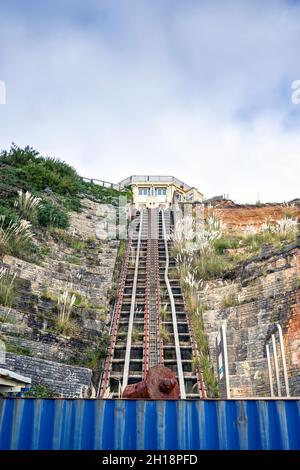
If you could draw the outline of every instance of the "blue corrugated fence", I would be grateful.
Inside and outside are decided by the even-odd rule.
[[[154,450],[265,449],[300,449],[300,400],[285,400],[171,401],[90,400],[2,399],[0,403],[0,449],[33,449],[45,450],[49,449],[72,450],[82,449],[93,450],[106,450],[139,449]]]

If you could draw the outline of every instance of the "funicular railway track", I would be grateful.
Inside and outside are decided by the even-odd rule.
[[[118,397],[121,389],[127,385],[141,381],[145,378],[150,367],[161,364],[175,371],[179,382],[181,398],[201,398],[206,396],[200,370],[194,370],[193,359],[198,353],[189,321],[184,306],[184,301],[179,282],[175,275],[175,260],[169,255],[171,242],[167,238],[172,219],[170,210],[145,209],[140,213],[136,231],[129,240],[120,278],[119,290],[110,329],[111,335],[111,341],[97,396],[104,397],[108,389],[114,398]]]

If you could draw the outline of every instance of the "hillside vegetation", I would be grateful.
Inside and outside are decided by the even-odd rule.
[[[81,201],[83,197],[88,197],[97,202],[117,205],[120,194],[131,198],[131,191],[120,192],[112,188],[105,188],[92,183],[83,181],[75,169],[66,163],[57,159],[43,156],[37,151],[28,146],[23,149],[13,144],[9,150],[0,152],[0,233],[6,231],[8,240],[0,242],[0,251],[24,257],[34,256],[37,248],[32,242],[32,237],[29,229],[46,228],[52,228],[67,229],[69,225],[69,211],[81,211]]]

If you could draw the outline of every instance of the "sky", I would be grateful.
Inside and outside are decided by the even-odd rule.
[[[117,182],[133,174],[152,174],[173,175],[198,188],[207,197],[224,194],[238,202],[273,201],[286,201],[299,197],[300,153],[300,105],[292,102],[292,83],[300,78],[300,2],[290,0],[131,0],[0,0],[0,80],[6,89],[6,104],[0,104],[0,149],[8,149],[13,141],[20,146],[30,145],[45,155],[57,157],[73,165],[82,176]]]

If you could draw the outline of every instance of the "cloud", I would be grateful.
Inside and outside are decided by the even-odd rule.
[[[74,0],[37,2],[29,0],[24,9],[24,2],[15,1],[0,7],[0,13],[3,23],[0,33],[0,78],[6,82],[7,104],[0,107],[0,125],[1,147],[8,147],[13,140],[20,145],[31,144],[45,154],[55,155],[71,163],[84,175],[117,182],[131,174],[172,174],[196,186],[208,196],[225,193],[239,201],[255,201],[259,195],[262,200],[287,200],[298,196],[300,133],[300,107],[291,102],[291,82],[300,78],[299,48],[300,34],[300,10],[299,3],[275,0],[271,2],[205,1],[114,0],[81,2]]]

